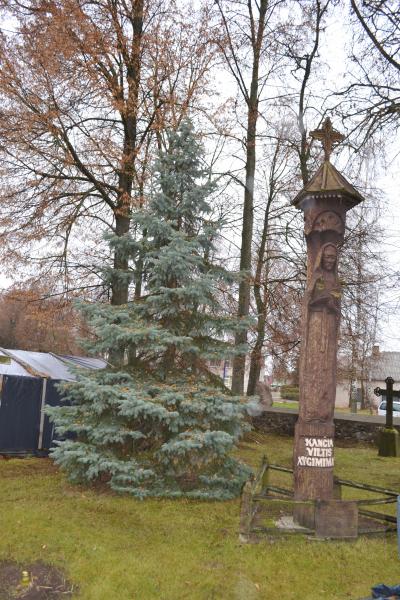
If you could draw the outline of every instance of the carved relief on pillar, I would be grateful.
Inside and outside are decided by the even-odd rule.
[[[314,223],[313,230],[322,232],[325,231],[334,231],[340,234],[344,234],[344,224],[341,218],[336,212],[332,211],[324,211],[317,216]]]
[[[332,243],[327,243],[322,245],[318,253],[315,265],[309,293],[310,297],[308,302],[309,310],[319,311],[325,309],[339,317],[340,313],[340,285],[337,274],[338,252],[336,245]]]
[[[306,236],[313,232],[319,232],[332,231],[338,233],[341,237],[344,233],[344,224],[343,220],[339,214],[330,210],[327,210],[320,212],[316,215],[311,212],[305,216],[304,232]]]
[[[315,421],[326,422],[332,419],[336,384],[336,362],[337,340],[340,312],[341,289],[337,273],[338,253],[336,245],[330,242],[322,245],[318,252],[311,279],[306,291],[306,343],[307,349],[303,385],[303,394],[307,400],[303,405],[303,417],[306,422]]]

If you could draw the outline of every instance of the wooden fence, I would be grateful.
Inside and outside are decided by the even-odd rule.
[[[289,475],[293,481],[293,469],[270,463],[265,455],[257,473],[248,480],[243,487],[241,499],[239,537],[242,542],[251,541],[261,535],[278,536],[292,534],[300,534],[321,537],[315,527],[298,527],[294,519],[291,527],[291,516],[303,506],[309,511],[314,512],[319,501],[312,500],[308,501],[294,499],[294,492],[292,488],[275,485],[271,483],[272,473],[277,472]],[[342,488],[350,488],[378,495],[372,498],[352,499],[351,503],[357,505],[358,518],[357,523],[357,535],[365,535],[384,534],[397,531],[397,520],[395,516],[375,510],[370,510],[371,506],[383,506],[396,503],[400,492],[371,485],[343,479],[334,478],[334,495],[337,501],[341,498]],[[269,521],[278,513],[275,507],[279,507],[280,516],[285,513],[289,516],[287,523],[283,526],[273,525],[267,526],[260,524],[260,512]]]

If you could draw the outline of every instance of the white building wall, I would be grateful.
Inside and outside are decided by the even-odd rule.
[[[350,390],[350,386],[349,382],[344,381],[337,384],[336,388],[336,392],[335,407],[340,408],[348,408],[349,406]]]

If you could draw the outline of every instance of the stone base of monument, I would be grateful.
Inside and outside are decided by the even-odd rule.
[[[296,504],[293,509],[293,516],[294,520],[299,526],[315,530],[315,507],[314,503],[310,504]]]
[[[315,503],[311,503],[305,501],[304,504],[300,503],[294,506],[293,513],[294,518],[297,524],[300,526],[312,529],[315,529],[316,517],[316,507]],[[340,501],[342,497],[342,490],[341,486],[334,482],[333,487],[333,499],[328,501]]]
[[[315,508],[315,534],[317,538],[354,539],[358,538],[358,507],[356,501],[329,500],[327,501],[316,501]]]
[[[392,457],[396,457],[400,456],[400,437],[398,431],[394,429],[385,428],[380,431],[378,441],[378,452],[379,456]]]
[[[357,502],[334,499],[335,500],[316,500],[313,505],[300,504],[296,506],[293,512],[293,520],[299,528],[304,527],[308,529],[314,529],[316,538],[323,539],[329,538],[332,539],[349,540],[357,538],[358,534],[358,513]]]
[[[330,500],[317,500],[312,505],[306,504],[300,504],[294,507],[293,515],[294,521],[299,528],[303,528],[314,529],[316,538],[349,539],[355,539],[358,535],[358,510],[357,503],[353,501],[345,501],[338,499]]]

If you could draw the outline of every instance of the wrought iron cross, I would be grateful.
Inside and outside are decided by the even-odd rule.
[[[393,398],[400,398],[400,391],[393,390],[394,380],[392,377],[387,377],[385,380],[386,386],[386,390],[382,390],[378,387],[374,389],[374,395],[379,396],[386,395],[386,428],[393,428]]]
[[[329,161],[332,152],[334,147],[340,143],[345,137],[345,136],[333,128],[332,123],[329,117],[327,117],[321,129],[318,129],[310,132],[310,136],[314,139],[321,141],[324,149],[325,157],[325,161]]]

